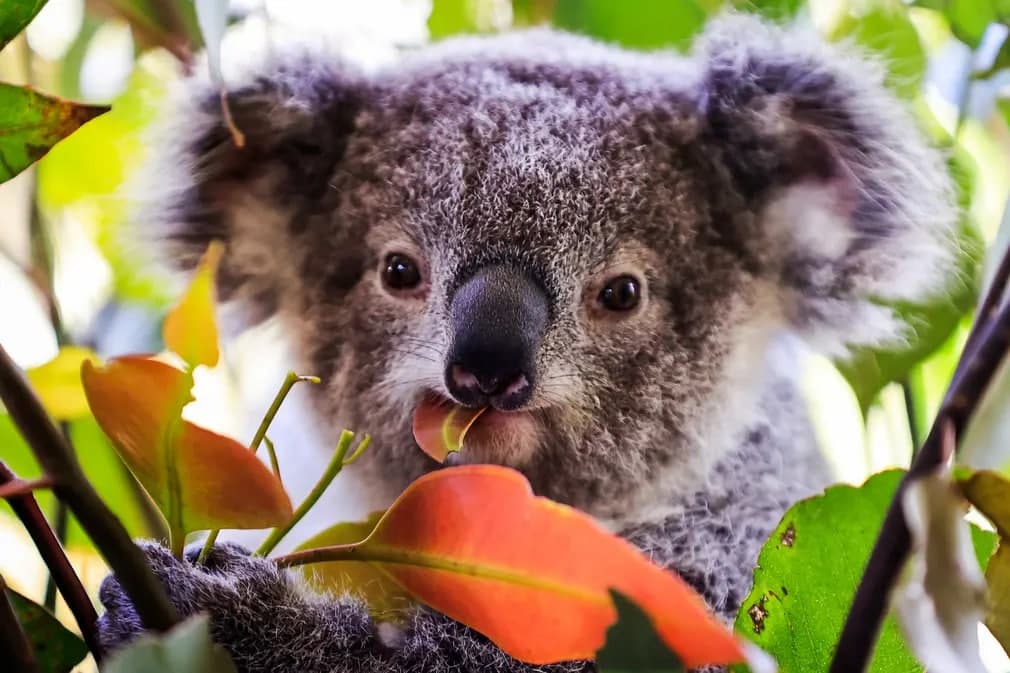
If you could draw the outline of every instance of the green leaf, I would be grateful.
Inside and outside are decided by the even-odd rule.
[[[433,39],[438,39],[457,34],[481,32],[477,16],[478,6],[478,0],[434,0],[428,22],[429,35]]]
[[[47,2],[47,0],[4,0],[0,5],[0,51],[29,24]]]
[[[611,0],[557,0],[553,22],[559,27],[630,47],[646,49],[666,47],[686,48],[702,27],[707,17],[706,11],[694,0],[628,0],[624,2],[615,2]]]
[[[830,487],[825,493],[799,502],[788,511],[761,551],[752,591],[742,604],[736,623],[736,630],[752,640],[777,660],[780,673],[805,673],[828,670],[832,652],[886,511],[902,476],[902,471],[892,470],[875,475],[859,488],[843,485]],[[885,621],[869,670],[875,673],[918,671],[922,669],[904,645],[893,617]]]
[[[605,643],[602,649],[597,652],[596,661],[599,673],[678,673],[685,670],[679,658],[669,650],[657,633],[648,615],[629,599],[619,592],[611,590],[610,594],[617,610],[617,621],[607,630]]]
[[[44,95],[29,88],[0,83],[0,182],[10,179],[46,154],[55,144],[85,123],[109,109],[104,106],[83,105]]]
[[[235,665],[225,650],[211,640],[208,617],[199,615],[185,621],[164,635],[143,635],[126,648],[115,653],[108,658],[102,668],[102,673],[236,673]]]
[[[986,581],[988,589],[988,608],[985,620],[986,626],[1006,651],[1010,646],[1010,545],[1002,541],[992,557],[986,570]]]
[[[42,673],[67,673],[87,656],[88,650],[83,640],[65,627],[48,611],[24,596],[8,588],[7,596],[30,642]]]
[[[973,49],[978,47],[989,24],[997,20],[996,9],[993,4],[992,0],[949,0],[945,13],[951,25],[951,29],[955,36]]]
[[[859,15],[849,14],[831,30],[831,39],[853,39],[859,44],[881,57],[887,66],[887,85],[902,97],[912,99],[919,93],[926,66],[926,55],[919,38],[918,32],[909,18],[907,11],[899,5],[871,5],[871,9]]]
[[[756,13],[774,20],[783,20],[791,18],[796,15],[800,8],[803,4],[803,0],[733,0],[732,4],[736,8],[753,13]]]

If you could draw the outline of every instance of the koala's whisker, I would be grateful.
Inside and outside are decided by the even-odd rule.
[[[440,361],[431,356],[412,349],[399,348],[395,346],[391,346],[389,347],[392,352],[416,358],[434,364],[440,364]]]

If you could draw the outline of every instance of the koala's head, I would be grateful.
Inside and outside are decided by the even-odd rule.
[[[452,41],[406,57],[401,65],[367,76],[326,58],[303,56],[280,61],[230,91],[230,107],[247,145],[236,149],[221,118],[217,95],[206,85],[191,85],[158,154],[145,220],[156,220],[175,262],[190,267],[213,238],[228,247],[219,279],[222,292],[262,316],[278,315],[293,337],[305,371],[324,377],[315,402],[324,424],[370,432],[373,471],[398,487],[435,465],[412,441],[412,419],[419,407],[436,404],[488,407],[467,438],[464,460],[503,463],[524,470],[538,492],[605,516],[618,516],[662,489],[686,488],[739,430],[771,332],[791,328],[828,353],[893,335],[894,323],[878,299],[919,297],[949,266],[949,234],[955,218],[942,161],[917,135],[913,120],[883,88],[879,71],[811,40],[746,18],[730,17],[712,28],[691,57],[637,54],[546,31]]]

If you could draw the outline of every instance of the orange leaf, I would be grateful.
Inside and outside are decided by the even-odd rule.
[[[630,544],[603,529],[591,517],[571,508],[534,495],[522,474],[500,466],[478,465],[439,470],[419,478],[399,497],[366,540],[357,545],[299,553],[285,559],[284,565],[341,558],[376,562],[413,595],[439,611],[482,632],[512,657],[534,664],[591,658],[604,643],[606,630],[617,618],[609,593],[611,587],[635,601],[651,618],[658,633],[688,668],[743,661],[744,653],[739,640],[709,612],[702,599],[679,577],[656,566]]]
[[[449,453],[460,451],[468,431],[487,408],[476,409],[464,407],[443,400],[424,398],[415,410],[413,421],[413,435],[419,447],[438,463],[444,463]]]
[[[307,582],[318,591],[338,595],[349,593],[356,594],[366,602],[373,617],[381,621],[389,621],[403,614],[403,609],[415,602],[380,566],[368,563],[340,561],[313,565],[305,575]],[[385,512],[379,511],[371,514],[365,521],[339,523],[317,534],[299,546],[298,550],[353,543],[366,539]]]
[[[215,314],[215,279],[223,248],[220,242],[215,241],[208,247],[185,293],[176,306],[166,317],[163,328],[163,335],[166,346],[177,354],[192,367],[199,365],[215,366],[219,360],[218,337]]]
[[[97,368],[89,361],[82,365],[82,379],[88,402],[99,424],[112,441],[121,456],[165,515],[177,543],[176,536],[208,528],[262,528],[284,524],[292,515],[291,503],[277,478],[245,447],[234,440],[199,427],[180,418],[182,409],[191,399],[192,375],[162,362],[144,357],[132,356],[112,360],[105,367]]]

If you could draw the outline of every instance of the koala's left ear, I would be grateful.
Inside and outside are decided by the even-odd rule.
[[[895,320],[879,300],[915,300],[943,290],[954,268],[954,231],[958,217],[952,185],[940,153],[929,146],[910,112],[884,85],[883,68],[852,51],[822,43],[812,32],[779,28],[752,17],[731,14],[712,23],[693,53],[703,73],[698,97],[705,128],[701,139],[744,201],[751,220],[743,233],[761,270],[773,280],[789,323],[826,353],[839,354],[850,344],[873,343],[896,336]]]
[[[148,160],[134,186],[137,211],[134,215],[136,238],[149,240],[171,267],[186,269],[193,267],[212,240],[224,241],[225,251],[217,280],[223,299],[240,299],[246,318],[256,321],[270,316],[275,310],[303,251],[311,247],[297,242],[304,220],[336,199],[331,179],[344,155],[369,87],[363,77],[338,59],[300,51],[268,55],[245,76],[229,81],[228,102],[234,125],[244,135],[245,145],[237,147],[223,112],[218,88],[202,73],[179,82],[159,125],[152,132]]]

